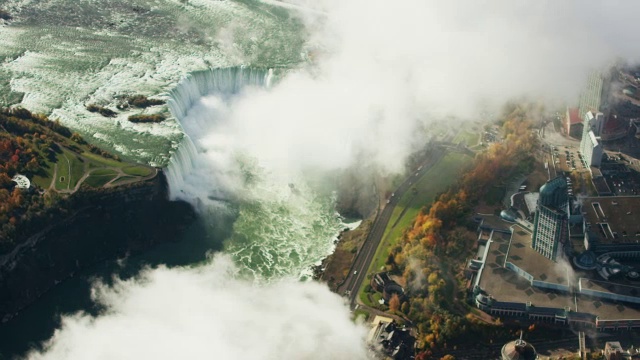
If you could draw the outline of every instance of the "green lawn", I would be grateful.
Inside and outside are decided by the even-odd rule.
[[[58,190],[65,190],[69,189],[70,172],[70,168],[71,162],[66,153],[64,152],[58,155],[57,170],[57,177],[55,180],[55,188]]]
[[[115,170],[102,168],[101,169],[97,169],[92,171],[91,174],[91,176],[98,176],[109,175],[114,176],[118,173]]]
[[[44,176],[34,176],[32,180],[35,184],[44,189],[48,189],[51,184],[54,170],[55,164],[58,160],[54,162],[49,161],[46,154],[42,154],[45,161],[46,165],[42,167],[42,171],[44,171]],[[58,154],[55,155],[59,156]]]
[[[88,151],[84,151],[81,155],[97,163],[97,167],[114,167],[121,168],[127,166],[131,166],[131,163],[123,162],[112,159],[105,158],[99,155],[92,153]]]
[[[376,271],[384,266],[389,252],[389,248],[394,247],[401,236],[403,230],[411,225],[422,207],[433,202],[437,194],[446,190],[450,185],[454,183],[460,173],[473,159],[467,155],[456,153],[449,153],[424,174],[413,187],[414,191],[411,190],[406,192],[395,207],[380,244],[377,250],[369,269],[369,273]],[[363,284],[361,290],[361,296],[365,284]],[[392,226],[397,222],[396,227]]]
[[[70,189],[74,189],[80,179],[81,179],[85,172],[85,165],[84,161],[75,154],[64,150],[67,157],[71,162],[71,172],[70,185]]]
[[[124,183],[133,179],[136,179],[136,177],[132,176],[123,176],[112,183],[115,185],[119,185]]]
[[[145,177],[151,174],[152,170],[150,168],[141,166],[127,166],[122,168],[123,172],[129,175]]]
[[[113,170],[107,169],[98,169],[93,171],[89,177],[83,182],[92,187],[97,188],[101,187],[113,179],[117,176],[117,172]]]

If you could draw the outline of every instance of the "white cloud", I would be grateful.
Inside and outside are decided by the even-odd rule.
[[[290,75],[271,91],[250,91],[235,102],[230,111],[234,138],[251,152],[282,166],[313,165],[332,168],[350,166],[357,154],[366,153],[373,162],[389,170],[401,169],[402,162],[414,145],[424,143],[426,134],[417,130],[416,124],[441,120],[446,115],[472,119],[479,105],[497,107],[509,99],[525,96],[542,99],[552,103],[575,102],[589,71],[600,67],[617,56],[637,57],[638,53],[631,41],[623,41],[640,29],[637,21],[615,22],[620,13],[629,13],[640,6],[621,2],[548,1],[534,2],[508,1],[461,1],[451,2],[415,0],[397,1],[365,0],[327,1],[306,3],[326,11],[327,17],[303,14],[311,35],[309,43],[316,62],[312,69],[304,69]]]
[[[367,359],[367,353],[364,343],[365,329],[350,322],[348,309],[341,298],[320,284],[283,280],[267,285],[257,285],[239,278],[232,262],[226,257],[218,256],[202,267],[169,269],[163,267],[145,271],[133,280],[117,280],[113,286],[95,285],[93,292],[95,301],[104,306],[106,311],[96,318],[82,313],[63,317],[62,326],[54,335],[44,352],[28,354],[28,359],[199,359],[204,358],[229,359]]]
[[[310,3],[329,13],[325,19],[306,15],[315,61],[313,68],[295,71],[270,90],[252,89],[225,106],[203,101],[203,106],[218,107],[225,117],[210,134],[198,134],[211,164],[231,167],[230,149],[246,150],[274,170],[312,165],[323,169],[349,166],[362,153],[368,154],[370,161],[393,171],[398,169],[414,144],[424,141],[426,134],[417,130],[416,123],[426,123],[447,114],[471,118],[478,104],[499,105],[511,98],[526,95],[557,101],[575,101],[588,71],[619,55],[636,60],[640,50],[635,45],[640,23],[632,19],[640,4],[615,1],[435,1],[330,0]],[[32,353],[29,358],[66,359],[214,358],[221,359],[364,359],[363,330],[352,324],[342,300],[319,284],[282,281],[259,287],[231,276],[235,271],[226,258],[218,258],[208,265],[191,269],[154,269],[133,280],[116,282],[113,287],[96,286],[96,300],[106,307],[106,313],[96,318],[82,314],[65,317],[61,329],[57,331],[44,353]],[[193,187],[199,189],[208,185],[215,174],[211,172]],[[234,187],[225,174],[217,179],[223,187]],[[233,39],[223,32],[222,40]]]

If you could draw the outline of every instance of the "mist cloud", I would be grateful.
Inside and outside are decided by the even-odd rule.
[[[507,100],[525,95],[557,102],[575,102],[588,72],[619,56],[637,60],[640,50],[636,46],[640,23],[635,20],[640,4],[616,1],[437,1],[325,0],[298,4],[319,8],[325,15],[302,13],[308,32],[313,65],[291,72],[272,89],[249,89],[226,105],[212,98],[202,100],[203,110],[219,109],[222,115],[209,134],[200,134],[198,141],[211,164],[222,164],[217,171],[224,171],[233,160],[231,148],[245,151],[273,169],[309,166],[330,169],[348,166],[362,157],[390,171],[397,171],[410,151],[429,137],[431,124],[449,116],[474,119],[479,108],[495,108]],[[218,258],[208,265],[191,269],[154,269],[133,280],[116,282],[113,287],[96,286],[94,299],[105,306],[106,312],[97,318],[81,314],[66,317],[44,352],[29,354],[32,359],[137,359],[141,358],[294,359],[366,359],[363,343],[363,330],[352,324],[343,301],[320,284],[280,281],[260,287],[238,279],[228,258]],[[221,187],[233,187],[234,174],[216,175]],[[218,36],[222,45],[233,48],[233,29]],[[211,186],[212,175],[203,177],[193,188]]]
[[[313,65],[290,74],[270,91],[254,90],[236,100],[230,111],[230,125],[237,141],[251,152],[282,166],[303,164],[334,168],[348,166],[364,152],[369,160],[391,171],[401,169],[402,161],[415,146],[424,143],[429,136],[430,125],[451,116],[464,119],[477,119],[478,110],[494,110],[510,99],[526,96],[552,104],[575,103],[589,71],[600,68],[618,56],[636,59],[639,53],[632,38],[640,26],[626,14],[636,13],[640,6],[622,2],[572,1],[568,2],[478,1],[461,1],[451,2],[412,0],[395,2],[354,0],[348,1],[295,2],[323,11],[326,15],[300,12],[310,34],[308,43]]]
[[[82,313],[64,317],[60,328],[49,342],[45,351],[28,354],[29,359],[199,359],[206,358],[229,359],[368,359],[364,341],[365,329],[350,322],[348,309],[341,298],[320,284],[283,281],[261,286],[238,278],[236,269],[229,258],[218,256],[207,265],[196,268],[169,269],[162,267],[144,272],[134,280],[118,281],[112,286],[96,285],[93,290],[93,298],[107,309],[101,316],[93,317]]]

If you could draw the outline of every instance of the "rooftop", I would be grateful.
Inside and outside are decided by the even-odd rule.
[[[556,292],[532,287],[531,283],[512,271],[504,267],[507,254],[513,258],[509,261],[516,261],[513,256],[521,257],[526,251],[520,251],[524,249],[530,250],[533,255],[537,255],[537,260],[544,259],[544,262],[538,261],[537,269],[528,269],[539,277],[544,273],[548,279],[552,276],[558,276],[554,273],[544,272],[551,262],[531,248],[531,235],[519,226],[514,226],[514,242],[511,247],[518,250],[512,253],[510,249],[510,239],[506,236],[494,236],[490,244],[484,269],[481,275],[478,285],[498,301],[507,302],[518,302],[525,303],[529,301],[536,306],[551,306],[561,308],[568,306],[574,307],[572,297],[560,295]],[[527,261],[523,257],[522,261],[535,265],[535,261]],[[528,236],[528,247],[525,241]]]
[[[627,296],[636,297],[640,297],[640,289],[639,287],[610,282],[591,279],[581,278],[579,281],[582,288],[605,293],[617,294]]]
[[[542,255],[532,248],[532,240],[531,233],[519,226],[514,226],[514,230],[511,241],[507,257],[507,261],[512,263],[524,271],[533,276],[533,279],[546,282],[568,286],[570,285],[568,278],[569,265],[565,263],[550,261]]]
[[[603,132],[607,133],[610,132],[614,132],[621,129],[626,130],[629,124],[629,122],[624,120],[620,117],[614,116],[609,116],[605,122],[603,128]]]
[[[12,181],[17,183],[16,187],[19,188],[24,189],[28,189],[31,185],[29,180],[26,176],[18,174],[12,178]]]
[[[592,183],[594,186],[598,195],[603,196],[608,195],[612,195],[612,193],[611,189],[605,179],[601,177],[597,178],[592,178]]]
[[[567,307],[574,311],[596,315],[602,320],[640,319],[640,305],[624,303],[614,303],[602,299],[583,296],[574,296],[564,292],[544,289],[532,286],[531,282],[520,276],[515,272],[504,267],[507,260],[530,274],[536,280],[563,285],[569,284],[574,285],[581,280],[586,288],[588,280],[590,286],[595,287],[600,286],[605,288],[610,285],[632,289],[628,286],[589,279],[589,272],[576,272],[563,263],[548,260],[531,248],[531,235],[520,226],[513,225],[513,238],[505,234],[495,233],[488,245],[487,258],[484,267],[477,284],[497,301],[504,302],[525,303],[529,302],[538,309],[548,308],[563,309]]]
[[[591,231],[598,235],[600,243],[635,243],[640,241],[640,223],[637,216],[640,212],[640,196],[630,196],[622,197],[618,196],[616,197],[590,197],[583,200],[582,212]]]
[[[582,122],[582,120],[579,115],[579,109],[577,108],[570,108],[568,109],[569,117],[569,124],[571,125],[578,124]]]

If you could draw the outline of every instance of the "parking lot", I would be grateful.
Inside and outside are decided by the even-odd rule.
[[[574,171],[581,171],[586,169],[583,161],[582,156],[579,152],[577,146],[554,146],[552,152],[553,150],[553,156],[552,156],[556,170],[559,171],[569,172]]]

